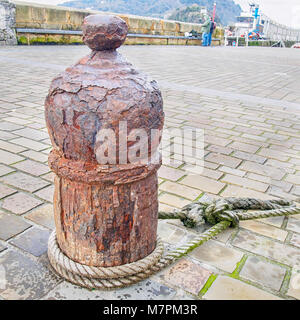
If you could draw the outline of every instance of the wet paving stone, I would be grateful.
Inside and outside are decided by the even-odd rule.
[[[49,183],[39,178],[30,176],[30,175],[19,172],[17,172],[11,174],[7,176],[2,177],[1,180],[8,184],[18,188],[29,192],[33,192],[38,190],[48,185]]]
[[[111,299],[112,295],[113,294],[109,291],[94,290],[90,290],[74,285],[73,284],[66,281],[60,283],[57,287],[41,299],[44,300],[104,300]]]
[[[262,260],[254,256],[250,256],[247,260],[239,275],[244,278],[245,278],[278,291],[279,291],[285,275],[287,270],[282,267]]]
[[[300,220],[300,214],[296,215],[295,216],[294,214],[293,219]],[[299,202],[299,204],[300,204],[300,203]]]
[[[299,251],[294,247],[281,243],[276,242],[270,239],[259,236],[251,232],[244,230],[240,230],[238,234],[235,238],[232,244],[237,247],[268,258],[290,266],[292,266],[296,264],[300,264],[300,258]]]
[[[247,229],[256,233],[261,234],[267,237],[273,238],[282,242],[286,239],[288,232],[273,226],[253,220],[249,220],[247,221],[241,221],[240,223],[240,227]]]
[[[53,209],[53,205],[49,204],[36,208],[29,213],[25,215],[25,218],[30,220],[51,230],[55,228],[54,217]]]
[[[138,284],[127,287],[121,289],[109,291],[99,290],[90,290],[77,286],[65,281],[60,284],[53,290],[43,297],[43,300],[114,300],[166,300],[175,298],[176,292],[175,290],[157,282],[152,280],[145,280]],[[188,296],[182,293],[176,298],[181,300],[184,296],[188,300]]]
[[[132,286],[114,291],[112,291],[112,299],[123,300],[167,300],[171,299],[175,296],[176,292],[175,290],[167,286],[153,280],[149,279]]]
[[[196,296],[186,292],[182,289],[177,289],[177,294],[171,299],[174,300],[198,300],[200,299]]]
[[[2,208],[12,212],[16,214],[22,214],[42,204],[43,203],[39,200],[33,197],[26,194],[20,192],[4,199],[3,201]]]
[[[218,276],[218,278],[214,281],[212,285],[204,296],[203,298],[209,300],[281,300],[279,297],[247,284],[235,279],[229,277],[223,276]]]
[[[16,216],[12,214],[8,214],[0,211],[0,239],[5,240],[6,240],[22,232],[32,226],[30,224],[26,222],[20,217]]]
[[[228,272],[233,272],[236,267],[237,263],[242,259],[243,253],[235,249],[224,246],[224,245],[213,240],[209,240],[211,241],[205,243],[191,252],[190,256],[196,259],[201,262],[211,265]]]
[[[292,273],[287,294],[288,295],[299,300],[300,300],[300,266],[296,266],[292,269]]]
[[[24,250],[38,257],[47,252],[47,247],[48,239],[50,235],[50,232],[45,230],[40,229],[36,227],[33,227],[26,231],[20,235],[15,237],[14,239],[9,242],[19,248]]]
[[[281,227],[284,219],[284,217],[277,216],[279,217],[272,217],[261,219],[257,219],[256,221],[272,225],[279,228]]]
[[[163,279],[174,286],[179,287],[193,294],[197,295],[201,289],[205,284],[211,274],[211,272],[205,269],[198,264],[195,263],[186,259],[182,259],[177,263],[165,272],[163,276]]]
[[[288,223],[286,229],[296,232],[300,234],[300,220],[296,219],[292,218],[294,217],[289,217]]]
[[[291,244],[295,246],[300,248],[300,234],[295,234],[297,233],[293,234],[291,238],[290,243]]]
[[[223,243],[226,243],[230,238],[235,231],[234,229],[230,228],[223,231],[223,232],[213,238],[214,239]]]
[[[45,295],[57,285],[61,281],[49,268],[46,264],[38,261],[38,262],[26,256],[25,254],[9,249],[0,256],[0,263],[5,269],[6,284],[5,289],[0,290],[0,296],[8,300],[31,300],[40,298]]]
[[[176,228],[176,226],[169,224],[165,221],[160,220],[158,223],[158,231],[157,231],[159,236],[160,236],[163,241],[168,241],[168,238],[172,236],[178,228]]]

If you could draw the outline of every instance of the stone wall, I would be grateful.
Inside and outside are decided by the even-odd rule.
[[[64,7],[42,5],[23,2],[13,1],[16,5],[16,24],[17,28],[39,29],[66,30],[77,31],[81,30],[81,25],[84,18],[90,14],[107,14],[105,13],[96,11],[75,9]],[[120,14],[116,14],[126,21],[129,27],[129,34],[140,34],[166,36],[184,36],[185,32],[189,32],[194,30],[201,34],[201,25],[174,21]],[[67,44],[82,43],[81,36],[77,35],[41,34],[29,34],[18,32],[18,40],[20,44],[40,44],[44,43]],[[201,40],[183,39],[151,38],[130,36],[127,40],[125,44],[173,44],[177,45],[182,44],[201,44]],[[223,39],[223,29],[217,28],[213,37]],[[213,41],[213,44],[219,45],[222,41]]]
[[[16,8],[14,4],[9,2],[5,0],[0,0],[0,45],[13,45],[17,44],[17,40],[15,30],[15,26],[16,22],[15,20]]]

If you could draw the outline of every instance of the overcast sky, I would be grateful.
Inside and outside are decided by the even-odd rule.
[[[268,16],[278,22],[283,24],[297,28],[300,28],[300,0],[240,0],[234,0],[235,2],[241,4],[242,8],[248,10],[248,2],[254,2],[259,3],[263,12]],[[31,2],[49,4],[57,4],[65,2],[66,0],[60,1],[62,0],[30,0],[24,2]],[[24,0],[17,0],[22,1]]]

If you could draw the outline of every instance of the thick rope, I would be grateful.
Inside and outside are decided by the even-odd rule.
[[[84,265],[76,262],[68,258],[60,249],[56,240],[56,233],[52,232],[49,239],[48,245],[49,253],[55,260],[57,265],[69,272],[90,278],[108,279],[119,278],[140,273],[148,269],[157,263],[160,259],[163,253],[164,248],[162,240],[158,237],[156,248],[151,254],[144,258],[133,263],[125,264],[120,266],[110,267],[96,267]]]
[[[113,267],[95,267],[80,264],[68,258],[60,249],[57,243],[55,231],[50,235],[48,246],[48,254],[51,264],[58,274],[69,281],[83,287],[99,289],[111,289],[128,286],[147,278],[165,268],[196,248],[217,235],[230,226],[234,227],[238,225],[240,220],[245,220],[299,214],[300,209],[288,201],[282,200],[269,200],[265,201],[251,198],[227,198],[204,202],[199,201],[190,204],[179,210],[172,212],[159,212],[159,219],[179,219],[188,227],[195,227],[207,222],[214,225],[210,229],[201,234],[195,236],[195,238],[187,243],[163,255],[163,242],[158,238],[156,249],[148,256],[138,261],[125,265]],[[261,211],[245,212],[239,210],[259,210]]]

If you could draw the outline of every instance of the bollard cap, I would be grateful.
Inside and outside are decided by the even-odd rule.
[[[121,45],[125,39],[128,28],[124,20],[114,16],[93,15],[86,18],[83,26],[84,34],[84,40],[93,51],[53,79],[45,104],[45,115],[51,141],[54,147],[65,160],[79,161],[80,165],[93,167],[104,163],[98,158],[103,150],[104,158],[109,155],[105,150],[106,143],[110,150],[114,150],[112,159],[109,164],[124,165],[128,166],[140,160],[129,161],[129,159],[145,158],[150,162],[158,149],[160,134],[164,122],[163,103],[161,93],[156,82],[137,70],[115,49]],[[137,136],[135,142],[133,137],[138,132],[148,141],[143,144],[143,151],[134,153],[134,149],[142,144]],[[106,139],[106,135],[109,135],[110,142]]]
[[[84,19],[82,27],[83,33],[83,40],[85,44],[95,51],[112,50],[116,49],[122,45],[126,38],[128,31],[128,27],[125,21],[117,16],[109,15],[89,15]]]

